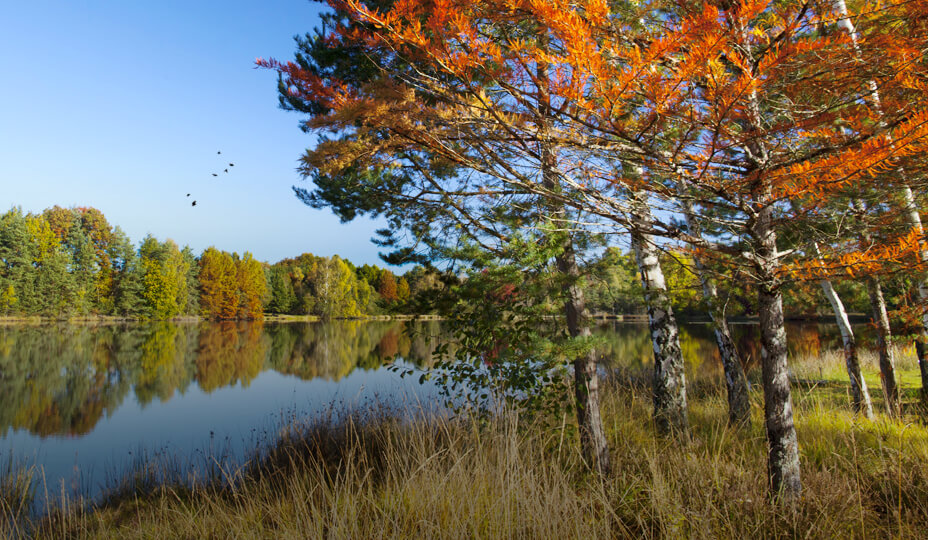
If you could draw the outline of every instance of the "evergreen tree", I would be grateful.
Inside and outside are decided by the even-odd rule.
[[[31,304],[34,293],[32,278],[33,268],[32,264],[33,256],[31,250],[32,246],[26,226],[25,217],[20,208],[16,207],[0,216],[0,312],[7,314],[26,313]]]
[[[290,276],[290,272],[288,268],[279,264],[270,267],[268,274],[269,278],[269,298],[267,310],[272,313],[284,314],[289,313],[293,313],[296,308],[296,298]]]
[[[113,270],[113,282],[111,298],[112,307],[110,313],[116,315],[128,316],[138,314],[143,310],[142,285],[142,277],[139,257],[127,235],[117,225],[113,234],[113,240],[109,248],[109,252]]]
[[[60,317],[70,314],[73,310],[77,287],[73,276],[69,269],[71,258],[66,250],[62,247],[47,221],[41,216],[28,215],[25,220],[28,233],[28,241],[32,246],[32,267],[30,279],[33,283],[31,305],[24,306],[27,312],[49,316]]]

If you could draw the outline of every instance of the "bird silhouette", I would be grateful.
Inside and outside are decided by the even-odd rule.
[[[216,173],[212,173],[213,178],[214,177],[218,176],[218,174]]]
[[[196,206],[197,202],[195,199],[193,202],[192,200],[191,206]]]
[[[224,173],[228,173],[228,169],[226,169],[228,168],[224,169]]]
[[[192,194],[188,193],[186,195],[187,197],[191,197],[189,196]]]
[[[235,165],[233,163],[229,163],[230,168],[231,167]]]
[[[222,153],[221,152],[221,151],[217,151],[217,155]]]

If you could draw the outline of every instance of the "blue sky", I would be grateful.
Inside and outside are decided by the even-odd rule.
[[[313,139],[298,129],[299,115],[278,109],[275,73],[254,68],[255,57],[291,59],[295,48],[293,36],[313,29],[321,5],[304,0],[69,0],[30,0],[3,3],[0,54],[4,74],[0,86],[0,212],[17,205],[34,213],[52,205],[97,207],[136,242],[149,233],[160,239],[170,238],[199,252],[211,244],[226,251],[249,252],[269,262],[306,252],[327,256],[337,254],[359,264],[378,262],[377,248],[368,241],[380,224],[364,218],[342,225],[330,212],[310,209],[293,196],[291,185],[306,185],[296,172],[297,159]],[[230,174],[221,173],[231,160]]]

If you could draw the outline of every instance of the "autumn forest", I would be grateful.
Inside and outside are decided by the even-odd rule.
[[[336,256],[329,258],[306,254],[271,265],[255,260],[252,255],[223,252],[211,247],[197,255],[188,247],[181,248],[171,240],[160,241],[149,235],[136,248],[119,227],[112,227],[98,209],[84,207],[65,209],[57,206],[38,214],[25,214],[15,207],[0,216],[0,309],[0,314],[11,316],[43,316],[55,319],[98,315],[162,320],[197,315],[212,320],[261,319],[264,313],[313,315],[325,318],[345,318],[404,311],[412,291],[431,286],[421,267],[402,276],[370,264],[358,267]]]

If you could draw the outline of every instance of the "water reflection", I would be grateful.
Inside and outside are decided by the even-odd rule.
[[[0,326],[0,438],[12,430],[24,430],[39,436],[79,436],[89,433],[102,418],[112,415],[131,394],[142,409],[154,402],[167,402],[177,394],[185,394],[193,385],[206,394],[231,386],[247,387],[262,371],[271,370],[305,380],[316,379],[339,381],[357,369],[377,369],[396,354],[419,367],[430,362],[435,344],[426,337],[438,335],[437,323],[427,324],[411,339],[400,322],[348,322],[326,324],[192,323],[162,323],[100,326]]]
[[[601,326],[596,334],[600,341],[599,350],[601,361],[606,367],[621,367],[633,370],[648,370],[653,361],[653,350],[647,325],[616,322]],[[721,374],[721,364],[711,324],[685,324],[680,327],[680,343],[689,376],[712,378]],[[830,349],[841,349],[840,335],[835,325],[810,323],[789,323],[787,329],[789,354],[791,358],[817,356]],[[759,329],[755,324],[731,324],[731,332],[738,351],[747,368],[759,367],[761,352]],[[872,331],[866,324],[857,326],[858,342],[864,346],[868,345]]]
[[[438,322],[423,323],[411,337],[403,323],[346,321],[337,323],[284,324],[236,323],[163,323],[98,326],[0,326],[0,438],[11,430],[25,430],[38,437],[87,435],[103,417],[111,415],[131,394],[142,408],[187,392],[192,385],[207,394],[231,385],[245,388],[266,369],[308,380],[320,379],[337,382],[358,369],[375,370],[396,355],[417,366],[429,365],[439,332]],[[599,328],[601,358],[606,365],[645,369],[652,361],[652,348],[646,325],[615,323]],[[681,326],[680,342],[690,372],[707,376],[716,376],[721,368],[709,324]],[[789,326],[791,355],[816,355],[839,344],[837,331],[830,325],[803,324]],[[740,354],[749,367],[761,358],[756,325],[731,325]]]

